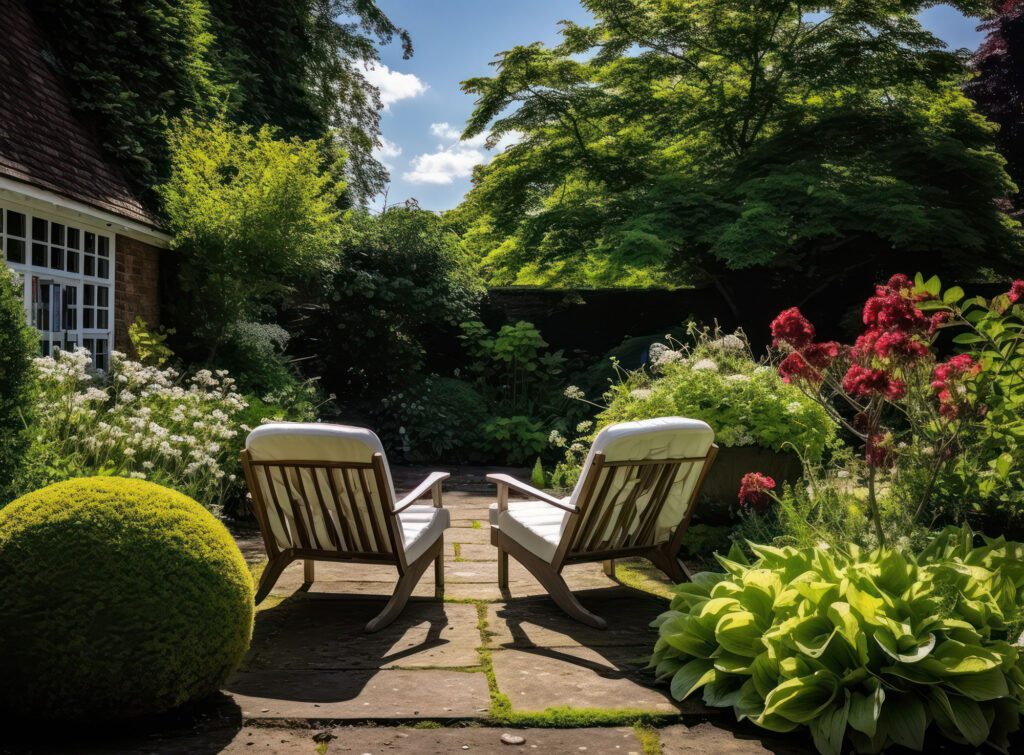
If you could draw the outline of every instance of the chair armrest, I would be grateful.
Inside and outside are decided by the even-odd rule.
[[[416,488],[407,494],[395,504],[395,508],[392,513],[397,514],[409,507],[425,495],[428,490],[431,490],[433,499],[434,507],[441,508],[441,488],[442,482],[450,477],[450,472],[432,472],[428,477],[423,480]]]
[[[556,507],[571,513],[576,513],[576,507],[565,503],[559,499],[505,474],[487,474],[486,479],[499,487],[499,510],[507,510],[507,490],[513,490],[534,499]],[[502,496],[502,488],[505,488],[505,494]],[[504,500],[506,507],[500,506]]]

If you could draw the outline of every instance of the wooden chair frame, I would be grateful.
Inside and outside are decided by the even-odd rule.
[[[382,454],[374,453],[369,463],[289,460],[256,460],[244,449],[240,457],[249,493],[248,497],[259,526],[268,558],[268,562],[260,578],[255,598],[256,605],[265,599],[285,568],[296,559],[304,559],[304,587],[308,588],[315,579],[315,561],[331,561],[393,565],[397,567],[399,579],[394,592],[384,609],[366,625],[365,631],[374,632],[388,625],[399,615],[432,560],[435,567],[435,598],[444,598],[444,534],[423,555],[407,564],[398,514],[429,494],[436,509],[442,507],[442,482],[451,475],[446,472],[433,472],[402,499],[394,501],[388,473]],[[332,506],[348,543],[353,535],[358,542],[385,541],[391,552],[327,549],[318,546],[306,529],[301,516],[295,516],[298,547],[280,549],[266,515],[272,505],[283,522],[283,510],[272,483],[267,486],[272,494],[268,501],[256,476],[262,474],[270,481],[272,469],[280,470],[280,477],[292,500],[300,501],[306,510],[307,521],[313,521],[312,509],[317,506],[323,517],[330,541],[336,546],[341,543],[341,533],[327,512]],[[374,501],[367,475],[371,473],[383,509],[386,532],[381,532],[376,518],[369,512],[370,532],[360,519],[346,517],[340,504],[340,495],[332,473],[336,469],[347,482],[350,475],[358,484],[364,502]],[[308,495],[302,471],[312,472],[316,497]],[[315,473],[324,469],[329,490],[325,490]],[[349,493],[349,503],[354,509],[357,502]]]
[[[584,608],[570,590],[560,572],[568,564],[602,561],[608,574],[614,577],[614,558],[645,557],[676,582],[688,581],[691,575],[677,555],[687,530],[705,479],[719,451],[713,443],[705,457],[608,461],[604,454],[595,454],[574,506],[503,474],[489,474],[487,479],[497,485],[498,513],[508,511],[510,490],[568,512],[569,516],[556,552],[549,564],[495,526],[491,525],[491,541],[498,549],[498,585],[503,591],[508,589],[508,556],[514,557],[539,581],[559,607],[576,620],[599,629],[607,628],[607,621]],[[682,519],[665,543],[652,543],[658,519],[681,468],[703,463]],[[606,500],[616,474],[635,477],[636,485],[620,487],[612,500]],[[615,523],[611,521],[617,497],[628,490]],[[648,491],[652,492],[642,513],[635,505],[641,494]],[[607,539],[600,539],[610,524],[612,529]],[[593,510],[599,513],[587,516]]]

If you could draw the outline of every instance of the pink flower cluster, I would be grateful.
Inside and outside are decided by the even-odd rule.
[[[744,475],[741,481],[738,497],[741,508],[760,513],[766,511],[772,499],[769,491],[776,489],[776,482],[772,477],[755,472],[751,472]]]
[[[965,403],[958,389],[962,386],[965,379],[978,374],[981,370],[981,365],[976,363],[969,354],[960,354],[935,367],[931,387],[935,391],[939,401],[939,411],[942,416],[952,419],[958,417],[964,408]]]
[[[1010,290],[1007,295],[1010,302],[1014,304],[1024,299],[1024,280],[1020,279],[1013,281]]]
[[[877,395],[892,400],[896,400],[905,396],[905,386],[903,382],[893,378],[883,370],[867,367],[857,364],[852,364],[843,379],[843,389],[852,396],[865,399],[869,399]]]
[[[815,330],[813,325],[806,319],[796,306],[781,312],[771,324],[771,330],[773,337],[773,346],[789,346],[792,350],[779,366],[779,372],[785,382],[805,381],[818,384],[823,378],[823,372],[840,354],[840,345],[835,342],[814,343]]]

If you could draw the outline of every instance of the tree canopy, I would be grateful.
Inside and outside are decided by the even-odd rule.
[[[371,155],[379,140],[380,96],[366,79],[364,66],[378,59],[377,46],[399,38],[406,56],[413,54],[409,34],[391,22],[373,0],[267,0],[255,3],[244,0],[36,0],[31,6],[47,34],[48,41],[72,85],[69,89],[75,106],[95,123],[103,147],[143,195],[169,176],[171,159],[166,134],[170,121],[188,112],[200,118],[221,116],[239,124],[276,126],[282,134],[307,140],[331,137],[330,160],[345,152],[349,201],[363,201],[382,189],[388,173]]]
[[[1014,188],[993,145],[992,128],[959,89],[966,73],[967,52],[949,50],[915,18],[926,3],[895,0],[842,0],[820,4],[781,0],[583,0],[596,21],[587,27],[563,21],[561,44],[549,48],[535,42],[498,55],[495,75],[464,81],[463,89],[479,98],[464,135],[469,138],[490,128],[493,140],[518,132],[520,141],[477,171],[468,198],[451,216],[493,282],[506,283],[603,284],[691,283],[727,279],[737,271],[754,271],[765,283],[799,276],[823,281],[856,265],[900,266],[900,256],[927,253],[937,267],[1003,267],[1018,259],[1019,229],[994,202]],[[962,10],[980,13],[982,2],[960,2]]]

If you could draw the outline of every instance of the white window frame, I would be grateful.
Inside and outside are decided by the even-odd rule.
[[[3,219],[3,230],[0,234],[0,249],[8,267],[18,273],[23,283],[23,297],[27,322],[35,328],[33,313],[33,277],[43,281],[52,281],[63,286],[73,286],[76,290],[76,330],[64,332],[75,334],[78,345],[84,347],[87,340],[93,343],[98,339],[106,342],[106,353],[93,354],[93,365],[103,369],[108,366],[110,353],[114,347],[116,307],[116,235],[100,221],[94,222],[78,213],[65,215],[57,209],[51,213],[4,195],[0,199],[0,212],[13,211],[25,216],[24,240],[25,248],[24,262],[13,262],[6,259],[9,231],[6,214]],[[64,270],[49,267],[53,247],[62,248],[48,239],[45,243],[47,264],[42,266],[33,265],[33,243],[41,243],[33,240],[33,224],[36,219],[47,222],[47,231],[51,230],[51,223],[64,225]],[[92,328],[85,328],[85,285],[102,286],[108,290],[107,327],[99,328],[94,318]],[[78,249],[78,272],[67,272],[68,228],[78,229],[80,234]],[[95,234],[94,266],[93,275],[85,275],[85,261],[86,233]],[[106,238],[109,249],[108,270],[109,278],[98,278],[100,238]]]

